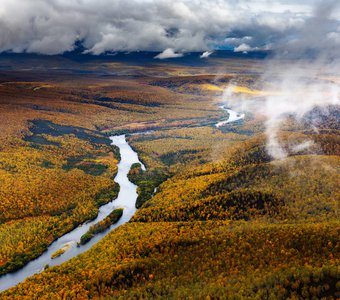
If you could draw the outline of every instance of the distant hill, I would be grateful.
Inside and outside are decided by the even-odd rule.
[[[212,63],[216,63],[216,60],[221,59],[235,58],[244,59],[262,59],[268,56],[270,52],[248,52],[250,53],[235,52],[231,50],[219,50],[215,51],[207,58],[200,58],[201,52],[195,52],[185,53],[182,57],[165,59],[157,59],[153,58],[160,52],[139,51],[137,52],[109,52],[101,55],[83,54],[83,49],[79,48],[76,50],[59,55],[55,55],[51,56],[28,53],[10,53],[8,52],[0,54],[0,69],[4,69],[11,66],[2,64],[6,61],[14,59],[18,61],[31,60],[36,60],[38,59],[43,62],[50,60],[61,60],[65,59],[80,63],[83,62],[89,62],[98,60],[102,61],[131,63],[144,65],[153,64],[174,64],[190,66],[196,66],[207,65]]]

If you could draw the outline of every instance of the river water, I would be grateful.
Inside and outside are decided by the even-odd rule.
[[[229,114],[229,116],[227,120],[224,120],[219,122],[215,125],[217,128],[222,126],[228,123],[234,122],[243,119],[245,116],[246,115],[242,113],[238,113],[232,110],[227,108],[224,106],[220,106],[220,108],[228,112]]]
[[[133,163],[140,163],[145,171],[145,167],[140,161],[136,152],[130,146],[127,142],[125,134],[117,136],[111,136],[112,144],[117,146],[120,150],[121,159],[118,165],[118,171],[114,180],[120,185],[120,190],[118,198],[100,207],[97,218],[78,227],[54,241],[42,255],[30,262],[18,271],[0,277],[0,292],[16,285],[24,280],[28,277],[43,271],[46,265],[53,266],[58,265],[86,251],[99,241],[113,229],[116,228],[129,221],[136,211],[135,204],[137,197],[137,186],[129,181],[127,175]],[[104,219],[110,212],[117,208],[124,208],[123,214],[121,218],[117,223],[112,225],[110,229],[96,235],[86,244],[79,247],[76,246],[79,241],[81,236],[86,233],[90,226]],[[231,122],[244,118],[244,114],[240,114],[223,106],[220,107],[229,113],[228,119],[219,122],[214,126],[219,127]],[[67,248],[67,251],[59,257],[52,259],[51,255],[61,248]]]
[[[78,227],[53,242],[43,254],[36,259],[30,262],[18,271],[0,277],[0,292],[16,285],[26,279],[26,278],[42,271],[45,265],[53,266],[58,265],[80,254],[87,250],[109,233],[113,229],[129,221],[136,211],[135,204],[137,197],[136,186],[128,180],[127,175],[133,163],[140,163],[145,171],[145,166],[139,161],[137,153],[130,147],[124,135],[110,137],[112,144],[118,146],[120,150],[121,159],[118,165],[118,171],[114,180],[120,185],[120,190],[118,198],[100,207],[97,218]],[[79,241],[81,236],[86,233],[90,226],[105,218],[110,212],[117,208],[124,208],[123,214],[120,220],[115,224],[110,227],[110,229],[97,235],[86,244],[79,247],[76,246]],[[51,259],[51,254],[64,247],[68,249],[65,253],[55,259]]]

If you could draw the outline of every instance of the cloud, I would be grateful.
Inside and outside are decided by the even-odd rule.
[[[212,51],[207,51],[203,52],[200,56],[200,58],[207,58],[214,52]]]
[[[241,52],[246,53],[250,51],[254,51],[259,49],[257,47],[253,48],[248,45],[249,44],[242,43],[242,44],[234,48],[234,52]]]
[[[291,151],[294,153],[298,153],[299,152],[310,148],[310,147],[314,145],[314,142],[309,140],[307,141],[305,141],[297,145],[295,145],[291,147]]]
[[[170,48],[178,52],[200,51],[201,52],[223,47],[236,48],[245,42],[249,47],[262,49],[270,45],[276,49],[296,38],[300,28],[304,27],[306,21],[312,12],[312,4],[314,0],[306,1],[302,5],[301,1],[285,0],[272,1],[262,0],[247,1],[243,0],[92,0],[0,0],[0,51],[29,52],[48,54],[56,54],[72,50],[77,43],[82,43],[89,53],[99,54],[111,51],[139,51],[143,50],[160,51]],[[334,11],[332,17],[334,21],[321,41],[328,43],[334,43],[339,40],[339,11]]]
[[[176,53],[173,49],[169,48],[168,48],[162,52],[154,57],[156,59],[163,59],[176,58],[183,57],[183,54],[181,53]]]
[[[305,141],[289,150],[280,139],[280,131],[284,129],[284,125],[289,117],[294,117],[298,123],[316,107],[323,108],[327,113],[327,108],[334,105],[340,105],[340,85],[331,79],[340,76],[340,58],[339,45],[337,40],[338,35],[334,33],[334,27],[339,29],[333,17],[340,4],[337,0],[327,0],[318,3],[313,13],[295,33],[294,38],[287,42],[280,41],[280,51],[277,51],[275,56],[265,61],[265,68],[259,83],[266,92],[256,97],[251,97],[234,93],[232,86],[225,90],[224,97],[230,106],[236,110],[259,114],[265,117],[265,131],[267,138],[267,151],[273,158],[278,160],[286,158],[290,151],[294,152],[304,150],[313,145],[311,141]],[[240,51],[249,51],[248,45],[239,46]],[[316,116],[314,121],[318,121]]]

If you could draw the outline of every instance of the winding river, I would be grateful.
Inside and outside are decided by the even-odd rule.
[[[114,200],[100,207],[97,218],[78,227],[53,242],[43,254],[36,259],[31,261],[18,271],[0,277],[0,292],[16,285],[26,279],[26,278],[42,271],[46,265],[53,266],[58,265],[86,251],[100,240],[113,229],[129,221],[136,211],[135,204],[137,196],[137,186],[128,180],[127,175],[132,164],[137,162],[141,163],[143,169],[145,170],[145,166],[139,161],[137,153],[127,143],[125,135],[109,137],[112,141],[112,145],[116,145],[120,149],[121,159],[118,165],[118,171],[114,180],[120,185],[120,191],[118,197]],[[98,234],[86,244],[77,248],[77,243],[82,235],[87,232],[90,226],[105,218],[114,208],[124,208],[123,215],[117,224],[111,225],[110,229]],[[52,259],[51,255],[61,248],[67,249],[67,251],[59,257]]]
[[[120,148],[121,159],[118,165],[118,171],[114,180],[120,185],[120,191],[118,197],[114,200],[100,207],[97,218],[78,227],[54,241],[43,254],[17,271],[0,277],[0,292],[12,287],[23,281],[28,277],[43,271],[46,265],[53,266],[58,265],[86,251],[99,241],[113,229],[129,221],[136,211],[135,204],[137,197],[137,186],[129,181],[127,175],[133,163],[141,163],[143,171],[145,167],[140,161],[136,152],[130,146],[127,142],[125,134],[117,136],[111,136],[112,144]],[[110,212],[117,208],[124,208],[123,215],[119,221],[110,227],[110,229],[96,235],[87,244],[77,247],[77,243],[82,235],[87,232],[90,226],[104,219]],[[223,106],[220,107],[229,113],[228,119],[219,122],[214,126],[219,127],[231,122],[244,118],[244,114],[239,114],[234,111]],[[60,256],[53,259],[50,257],[60,248],[67,249],[65,253]]]

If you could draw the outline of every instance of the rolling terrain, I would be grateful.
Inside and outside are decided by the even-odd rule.
[[[227,86],[234,85],[234,93],[249,99],[265,95],[259,82],[263,61],[256,57],[223,57],[219,54],[206,62],[190,57],[182,58],[176,63],[154,61],[145,55],[143,64],[132,58],[90,58],[79,61],[69,56],[51,57],[27,56],[20,60],[4,55],[0,62],[0,274],[13,272],[44,252],[53,241],[79,225],[96,217],[99,207],[118,196],[119,186],[113,181],[120,158],[119,148],[110,144],[109,135],[127,134],[127,141],[137,153],[146,170],[139,163],[133,164],[128,175],[129,180],[138,186],[137,211],[131,221],[112,231],[88,251],[58,266],[50,267],[1,294],[0,299],[133,299],[137,298],[200,299],[336,299],[340,297],[339,241],[340,175],[340,109],[338,105],[329,106],[327,111],[317,107],[301,117],[287,116],[277,135],[288,156],[282,160],[274,160],[266,151],[265,117],[255,112],[245,114],[244,118],[217,128],[215,124],[228,118],[228,113],[220,108],[226,99],[222,95]],[[312,141],[309,148],[297,147],[307,140]]]

